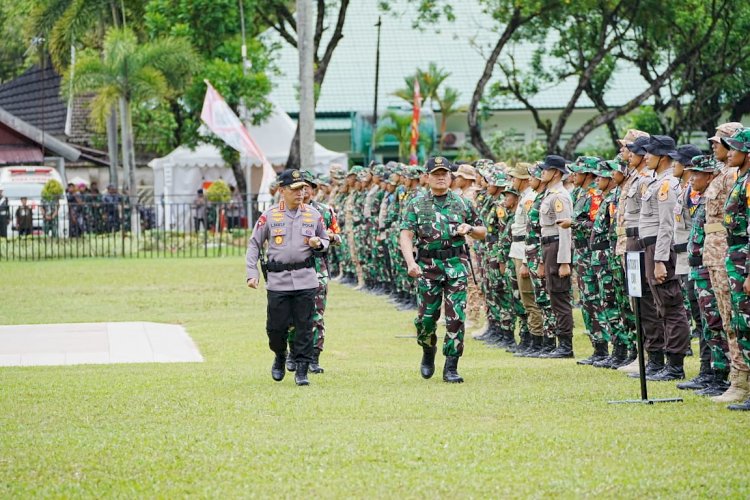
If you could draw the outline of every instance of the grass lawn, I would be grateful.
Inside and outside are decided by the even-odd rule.
[[[199,364],[157,364],[0,368],[0,495],[4,497],[262,497],[573,497],[602,495],[606,497],[748,497],[747,453],[750,440],[750,414],[731,412],[709,400],[676,390],[673,383],[649,384],[651,397],[684,396],[684,403],[653,405],[608,405],[607,400],[639,398],[639,383],[615,371],[576,366],[573,360],[518,359],[469,339],[459,368],[467,383],[448,386],[438,375],[426,382],[417,373],[421,352],[414,340],[396,337],[412,333],[412,313],[396,312],[381,299],[332,284],[329,301],[327,349],[320,360],[327,373],[311,377],[311,387],[297,388],[289,374],[282,383],[272,382],[265,330],[265,292],[249,290],[244,284],[244,261],[240,258],[218,259],[126,260],[89,260],[31,263],[1,263],[1,324],[116,321],[152,321],[184,324],[207,361]],[[590,355],[589,341],[576,334],[576,353]],[[686,362],[689,378],[697,372],[697,358]]]

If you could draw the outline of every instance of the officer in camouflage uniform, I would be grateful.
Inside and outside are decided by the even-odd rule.
[[[750,366],[750,276],[748,272],[750,261],[750,242],[749,238],[750,218],[750,153],[750,128],[743,128],[730,138],[722,139],[722,143],[729,149],[727,166],[738,168],[737,178],[724,207],[724,225],[727,231],[728,254],[726,260],[726,266],[730,284],[732,311],[732,322],[731,327],[736,337],[744,363]],[[730,410],[750,411],[750,397],[742,403],[727,406]]]
[[[576,270],[583,321],[596,355],[597,349],[602,350],[602,343],[606,351],[607,342],[603,339],[604,331],[598,320],[597,307],[599,300],[599,293],[598,278],[591,263],[591,251],[590,246],[591,232],[596,214],[602,199],[601,193],[597,189],[595,182],[595,176],[601,158],[590,156],[583,156],[578,158],[574,164],[570,165],[570,171],[574,173],[574,183],[576,187],[571,193],[573,204],[572,236],[574,248],[573,257],[573,266]],[[582,364],[587,364],[594,356],[582,360]]]
[[[430,174],[430,192],[409,201],[401,224],[400,247],[407,265],[409,276],[418,279],[418,316],[415,320],[418,343],[423,347],[423,356],[420,370],[424,379],[433,376],[437,339],[436,330],[443,296],[445,297],[446,331],[442,352],[446,357],[442,380],[451,383],[464,382],[457,371],[458,361],[463,352],[463,343],[468,269],[467,256],[464,249],[466,235],[481,240],[487,234],[474,208],[461,197],[450,191],[451,163],[443,157],[433,157],[428,160],[427,169]],[[414,259],[415,240],[418,261]]]
[[[690,173],[692,223],[688,243],[688,260],[690,267],[690,280],[696,289],[698,305],[703,323],[701,333],[703,342],[707,347],[710,355],[707,367],[701,347],[701,368],[699,374],[691,380],[677,385],[677,389],[694,390],[698,395],[709,396],[717,396],[723,394],[728,388],[727,377],[729,372],[728,345],[722,320],[708,268],[704,264],[703,259],[705,242],[706,202],[703,194],[719,172],[719,165],[713,157],[700,155],[693,158],[691,164],[684,169]]]

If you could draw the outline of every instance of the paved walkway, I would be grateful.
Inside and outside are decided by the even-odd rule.
[[[0,326],[0,366],[27,366],[124,363],[179,362],[202,362],[203,358],[192,340],[183,327],[178,325],[144,322],[124,322],[120,323],[92,323]]]

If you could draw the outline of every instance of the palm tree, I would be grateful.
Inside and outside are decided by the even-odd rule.
[[[410,150],[411,133],[412,115],[393,110],[389,110],[383,116],[384,123],[376,129],[373,139],[373,147],[387,136],[392,136],[398,141],[398,156],[400,161],[408,161]],[[431,138],[426,134],[420,132],[419,143],[429,150],[432,144]]]
[[[110,28],[105,35],[102,55],[92,51],[85,51],[72,68],[66,72],[64,89],[75,94],[79,92],[92,92],[96,94],[91,104],[91,118],[101,127],[115,106],[119,106],[122,149],[122,161],[126,176],[131,205],[135,207],[135,162],[131,106],[146,102],[153,102],[165,99],[186,86],[194,69],[196,58],[192,48],[187,40],[179,38],[167,38],[139,45],[135,34],[127,28]]]
[[[420,82],[420,87],[424,101],[438,101],[438,93],[440,88],[443,83],[451,74],[443,69],[439,68],[436,63],[430,62],[426,71],[418,69],[417,72],[417,76]]]
[[[444,145],[444,138],[446,131],[448,117],[461,110],[456,105],[459,95],[460,95],[457,89],[450,87],[445,87],[442,95],[437,94],[435,99],[438,103],[440,109],[441,119],[439,141],[439,148],[442,152]]]

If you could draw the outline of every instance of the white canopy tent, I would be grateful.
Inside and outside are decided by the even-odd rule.
[[[164,157],[155,159],[148,164],[154,171],[154,195],[156,200],[165,205],[165,211],[169,211],[169,205],[175,203],[192,203],[196,196],[196,192],[202,185],[204,181],[215,181],[221,179],[231,185],[237,184],[232,170],[225,163],[218,148],[209,144],[201,143],[193,150],[186,146],[180,146]],[[272,113],[262,124],[248,128],[250,135],[271,164],[277,169],[282,169],[288,159],[289,149],[297,125],[279,106],[274,106]],[[348,164],[347,154],[328,150],[316,142],[315,147],[315,165],[313,169],[316,173],[327,173],[332,163]],[[262,172],[262,166],[259,159],[242,157],[245,164],[246,181],[251,194],[259,194],[259,200],[263,201],[260,183]],[[164,213],[168,228],[184,229],[182,221],[190,218],[181,216],[178,223],[172,213]]]

